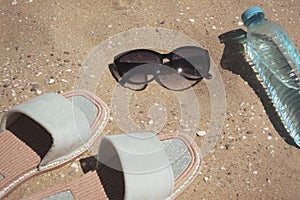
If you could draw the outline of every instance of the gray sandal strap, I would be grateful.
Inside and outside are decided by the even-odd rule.
[[[53,143],[51,147],[40,163],[40,167],[59,161],[70,158],[74,152],[90,139],[90,127],[86,116],[74,105],[68,100],[62,96],[54,93],[49,93],[31,100],[17,106],[8,111],[4,116],[1,123],[1,130],[4,131],[5,129],[22,115],[26,115],[46,129],[53,139]]]
[[[104,137],[100,145],[98,156],[98,160],[102,163],[110,167],[124,172],[125,194],[125,199],[164,199],[171,195],[174,187],[174,181],[172,169],[166,153],[159,139],[152,133],[141,133],[139,134],[125,134],[108,136]]]

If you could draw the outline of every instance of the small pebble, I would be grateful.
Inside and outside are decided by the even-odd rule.
[[[33,86],[30,90],[31,92],[36,91],[36,88],[34,87]]]
[[[40,90],[36,90],[36,94],[38,95],[42,94],[42,91]]]
[[[70,166],[73,168],[78,169],[79,167],[77,163],[74,163]]]
[[[70,59],[64,59],[64,62],[70,62]]]
[[[39,87],[38,83],[31,83],[32,89],[31,87],[30,91],[37,91],[38,86]]]
[[[9,86],[9,84],[8,83],[4,83],[3,86],[5,88]]]
[[[197,136],[202,136],[206,135],[206,131],[197,131],[196,135],[197,133]]]
[[[239,26],[243,26],[243,22],[240,22],[239,20],[238,24]]]
[[[74,176],[75,174],[75,172],[74,171],[70,171],[68,174],[70,175],[68,176]]]
[[[35,75],[38,76],[39,76],[43,73],[41,72],[39,72]]]
[[[13,97],[16,96],[16,92],[13,90],[11,90],[11,93]]]
[[[63,53],[67,55],[71,54],[70,53],[69,51],[64,51]]]
[[[196,22],[195,21],[195,19],[192,19],[192,18],[188,20],[192,23]]]
[[[204,177],[203,179],[206,183],[207,182],[209,178],[208,177]]]
[[[55,81],[52,77],[49,81],[49,84],[53,84]]]
[[[267,138],[269,140],[271,140],[273,137],[269,135]]]
[[[230,146],[229,144],[225,144],[226,151],[227,150],[228,150]]]

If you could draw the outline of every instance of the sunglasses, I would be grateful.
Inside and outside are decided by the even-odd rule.
[[[204,78],[210,78],[209,70],[210,68],[210,59],[208,51],[199,47],[193,46],[185,46],[176,49],[167,54],[163,54],[147,49],[138,49],[125,52],[115,56],[113,64],[109,64],[109,68],[111,73],[117,82],[118,82],[123,86],[133,90],[142,90],[146,88],[148,83],[154,80],[167,89],[176,90],[183,90],[193,86],[194,85]]]

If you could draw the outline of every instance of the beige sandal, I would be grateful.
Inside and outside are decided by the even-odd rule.
[[[104,102],[87,91],[77,91],[64,93],[63,96],[53,93],[46,94],[19,105],[6,112],[1,123],[0,144],[0,198],[6,196],[18,185],[29,178],[47,170],[60,166],[77,157],[90,147],[101,134],[108,119],[109,111],[107,106]]]
[[[34,200],[40,199],[45,200],[62,199],[66,200],[71,199],[81,200],[98,199],[121,199],[134,200],[173,199],[189,185],[199,172],[200,168],[200,154],[197,146],[193,140],[187,135],[179,134],[161,134],[157,136],[151,133],[141,133],[137,134],[126,134],[109,136],[105,136],[100,144],[98,156],[98,163],[96,169],[88,172],[74,181],[66,184],[55,187],[43,192],[24,198]]]

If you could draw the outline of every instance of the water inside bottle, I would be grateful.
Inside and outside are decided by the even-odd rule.
[[[299,78],[300,66],[298,66],[296,61],[298,56],[297,51],[295,52],[293,45],[291,47],[290,43],[285,44],[281,42],[282,40],[278,38],[278,36],[273,37],[262,35],[256,33],[252,33],[253,39],[248,44],[248,52],[250,57],[254,62],[257,61],[259,62],[258,65],[261,70],[266,70],[270,73],[276,78],[285,86],[292,89],[299,90],[299,82],[300,84]],[[293,52],[291,56],[287,50],[288,49]]]
[[[247,48],[248,54],[255,66],[254,66],[258,72],[276,108],[291,136],[300,142],[300,102],[300,96],[299,92],[300,88],[300,61],[299,54],[290,39],[283,33],[277,33],[266,35],[251,32],[249,36],[249,39],[247,43]]]

